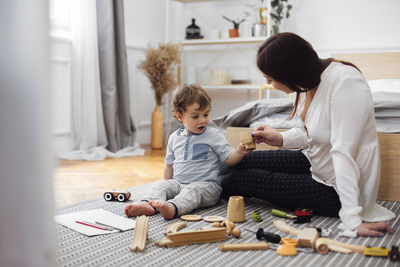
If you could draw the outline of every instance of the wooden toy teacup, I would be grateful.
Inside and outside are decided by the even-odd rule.
[[[242,222],[246,220],[245,208],[244,199],[242,196],[231,196],[229,199],[227,211],[227,218],[229,221],[236,222]]]

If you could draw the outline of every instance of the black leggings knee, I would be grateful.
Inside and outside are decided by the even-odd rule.
[[[223,196],[238,195],[260,198],[288,209],[293,210],[300,207],[305,208],[311,208],[314,214],[324,216],[337,217],[341,206],[339,198],[334,188],[315,181],[312,177],[310,170],[310,164],[308,160],[301,151],[276,150],[278,151],[256,151],[251,153],[239,164],[230,169],[230,174],[225,179],[223,183]]]

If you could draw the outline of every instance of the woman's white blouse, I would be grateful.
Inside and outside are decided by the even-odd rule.
[[[352,230],[363,221],[385,221],[395,217],[394,213],[376,203],[380,179],[380,158],[379,145],[376,130],[372,97],[368,84],[360,72],[354,68],[334,61],[324,71],[321,76],[321,81],[307,112],[304,124],[304,129],[294,128],[282,133],[284,148],[293,149],[306,148],[302,151],[307,157],[311,164],[312,177],[317,181],[334,187],[340,198],[342,208],[339,215],[345,227]]]

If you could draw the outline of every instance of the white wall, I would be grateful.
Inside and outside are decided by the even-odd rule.
[[[310,42],[322,57],[328,57],[332,52],[341,51],[365,51],[400,50],[400,1],[394,0],[289,0],[293,7],[290,18],[282,24],[281,31],[291,31],[300,35]],[[135,112],[136,124],[139,128],[140,143],[148,141],[140,132],[146,132],[154,104],[149,85],[145,80],[140,79],[143,74],[135,70],[132,63],[140,56],[141,51],[133,49],[134,45],[143,46],[150,42],[158,42],[168,39],[163,37],[168,30],[169,39],[176,40],[184,38],[185,29],[191,22],[192,17],[196,18],[196,24],[201,27],[203,34],[207,37],[212,29],[225,31],[231,28],[231,23],[223,19],[222,14],[235,20],[244,17],[244,11],[251,13],[252,9],[245,4],[259,3],[255,0],[231,0],[196,2],[187,4],[171,1],[169,5],[170,11],[167,18],[165,13],[168,3],[163,5],[164,1],[125,1],[126,17],[127,43],[131,46],[128,50],[131,66],[131,72],[137,81],[131,84],[132,90],[145,98],[135,98],[132,102]],[[251,80],[256,83],[263,79],[254,65],[254,60],[256,45],[244,47],[224,46],[211,51],[203,48],[193,49],[183,57],[183,63],[195,68],[197,72],[205,67],[211,68],[224,66],[239,73],[248,72]],[[231,91],[209,91],[213,101],[212,117],[216,117],[250,100],[254,100],[258,97],[256,90]],[[187,82],[187,72],[183,68],[182,75],[183,82]],[[171,25],[162,22],[162,18],[168,20]],[[248,21],[254,21],[251,17]],[[208,75],[203,73],[201,77]]]
[[[151,114],[155,106],[153,91],[148,80],[144,75],[137,67],[140,61],[144,59],[144,49],[150,45],[155,45],[166,40],[166,29],[165,25],[166,19],[166,1],[152,0],[141,1],[139,0],[129,0],[124,2],[125,8],[125,23],[127,52],[129,73],[130,85],[131,110],[135,125],[138,131],[136,136],[138,144],[146,144],[150,143],[150,136]],[[164,106],[164,114],[168,114],[165,105]]]
[[[337,0],[333,1],[329,0],[290,0],[294,5],[292,15],[288,21],[287,20],[282,30],[292,31],[299,34],[312,43],[315,48],[322,51],[341,50],[359,50],[400,49],[400,1],[396,0]]]
[[[125,2],[125,21],[127,52],[130,79],[132,114],[138,131],[136,140],[141,144],[149,143],[151,113],[155,105],[153,93],[147,78],[136,67],[144,55],[144,49],[150,44],[154,45],[169,40],[175,41],[184,37],[185,29],[191,22],[191,18],[195,17],[205,36],[209,36],[210,31],[216,29],[226,32],[232,24],[222,18],[222,14],[233,19],[241,19],[246,11],[252,14],[252,9],[245,4],[257,4],[258,0],[225,0],[198,2],[185,4],[171,0],[167,1],[153,0],[129,0]],[[282,24],[281,31],[292,31],[302,36],[311,43],[323,58],[337,51],[365,51],[400,50],[400,0],[289,0],[294,6],[289,19]],[[208,48],[185,48],[191,52],[183,54],[183,64],[196,70],[199,83],[209,77],[208,68],[227,67],[233,76],[242,76],[247,75],[255,84],[264,80],[255,66],[255,56],[257,45],[237,46],[223,46]],[[70,141],[70,88],[71,44],[68,32],[69,15],[65,15],[62,21],[58,22],[57,32],[53,34],[52,72],[57,79],[53,82],[54,130],[56,135]],[[210,91],[213,102],[211,117],[216,117],[246,102],[257,98],[257,90],[246,90]],[[166,119],[171,119],[168,105],[166,103],[163,108]],[[187,69],[182,69],[182,82],[187,82]],[[254,20],[253,15],[246,20],[251,24]],[[164,102],[169,103],[167,96]]]

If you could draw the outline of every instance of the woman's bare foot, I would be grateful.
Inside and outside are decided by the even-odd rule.
[[[138,216],[145,215],[149,216],[155,214],[155,211],[153,207],[147,201],[143,201],[141,202],[127,205],[124,210],[125,215],[128,217]]]
[[[158,200],[154,200],[156,201],[149,201],[149,204],[153,207],[159,210],[164,219],[169,220],[173,219],[175,215],[176,211],[176,209],[174,205],[170,203],[164,201]]]

